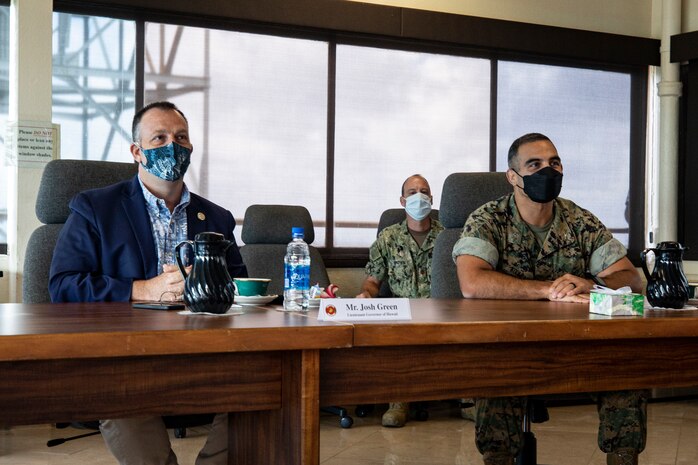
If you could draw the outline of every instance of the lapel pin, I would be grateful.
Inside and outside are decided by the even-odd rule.
[[[197,214],[197,218],[202,221],[206,219],[206,217],[204,213],[202,212],[198,212]]]

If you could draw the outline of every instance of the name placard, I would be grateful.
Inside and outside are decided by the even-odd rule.
[[[318,320],[327,321],[374,321],[397,320],[412,320],[409,299],[405,298],[387,298],[367,299],[353,298],[349,299],[344,298],[340,299],[321,299],[318,315]]]

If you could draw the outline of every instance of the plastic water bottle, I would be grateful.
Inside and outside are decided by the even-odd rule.
[[[310,254],[308,245],[304,240],[304,229],[300,227],[292,227],[292,241],[288,244],[286,254],[284,260],[284,309],[288,311],[307,311],[309,303],[310,277]]]

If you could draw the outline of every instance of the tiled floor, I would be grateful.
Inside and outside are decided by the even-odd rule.
[[[410,422],[405,428],[389,429],[380,427],[380,409],[366,418],[356,418],[352,429],[341,429],[335,416],[323,414],[321,421],[321,465],[407,465],[420,464],[449,465],[480,465],[482,461],[475,448],[473,423],[461,419],[455,406],[445,402],[429,404],[430,419],[425,422]],[[17,427],[0,431],[0,465],[75,465],[79,464],[104,465],[116,463],[106,450],[100,435],[68,442],[52,449],[45,446],[48,439],[85,432],[71,429],[57,430],[49,425]],[[596,448],[597,417],[593,405],[550,408],[550,422],[533,426],[538,439],[539,463],[549,465],[605,465],[605,456]],[[640,465],[694,465],[698,463],[698,400],[651,403],[649,409],[649,433],[647,449],[640,457]],[[181,465],[193,464],[195,456],[203,442],[206,432],[204,428],[188,429],[188,438],[172,440]]]

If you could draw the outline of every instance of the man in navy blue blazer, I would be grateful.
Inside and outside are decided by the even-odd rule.
[[[184,280],[175,262],[174,248],[180,241],[193,238],[197,233],[207,231],[218,232],[234,243],[234,218],[229,211],[189,191],[182,179],[189,165],[193,147],[189,139],[188,122],[183,113],[171,102],[155,102],[138,111],[133,118],[131,154],[138,165],[138,174],[131,180],[78,194],[70,203],[71,213],[58,239],[50,269],[49,290],[53,302],[89,302],[143,300],[180,300],[184,289]],[[122,465],[149,464],[177,465],[177,459],[171,447],[166,429],[160,416],[100,421],[100,428],[108,448]],[[217,414],[206,443],[196,460],[196,465],[214,465],[227,463],[227,414]],[[233,244],[227,251],[228,268],[232,277],[247,276],[237,244]]]

